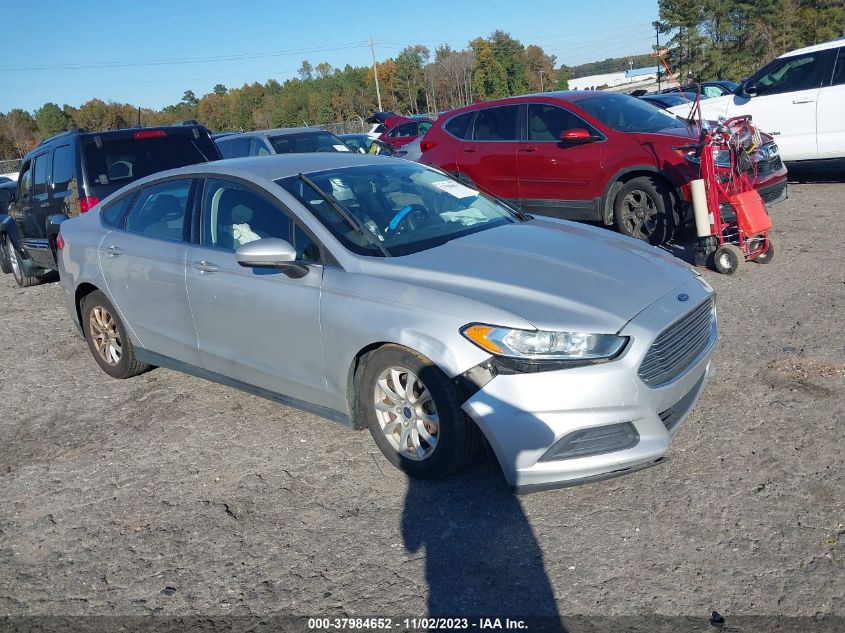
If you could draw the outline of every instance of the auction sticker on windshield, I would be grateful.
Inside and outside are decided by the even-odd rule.
[[[479,192],[455,181],[449,180],[440,181],[432,182],[431,185],[457,198],[462,198],[475,197],[479,195]]]

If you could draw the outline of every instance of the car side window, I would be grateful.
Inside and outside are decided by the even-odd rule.
[[[758,95],[764,95],[779,94],[815,88],[819,87],[821,82],[819,71],[823,64],[823,54],[828,51],[817,51],[817,52],[785,58],[777,61],[764,73],[751,83],[756,86]]]
[[[270,155],[270,152],[262,138],[254,137],[251,141],[249,156],[265,156]]]
[[[714,98],[722,96],[723,92],[720,88],[713,86],[707,86],[702,89],[703,95],[709,98]]]
[[[416,123],[406,123],[396,127],[387,134],[387,138],[393,138],[411,136],[415,135],[416,131]]]
[[[418,124],[418,134],[422,135],[426,133],[432,126],[432,123],[428,121],[423,121]]]
[[[221,140],[223,139],[215,141],[215,142],[223,158],[231,158],[231,140]]]
[[[67,190],[73,174],[73,153],[70,145],[63,145],[56,148],[53,153],[52,178],[53,188],[54,192],[63,192]]]
[[[278,238],[293,243],[291,232],[291,219],[281,208],[267,197],[250,188],[235,182],[219,179],[208,179],[203,201],[202,222],[202,241],[204,245],[234,251],[246,243],[269,237]]]
[[[841,85],[845,84],[845,47],[838,49],[838,54],[835,67],[833,73],[831,85]]]
[[[146,187],[141,191],[134,203],[126,219],[126,230],[152,237],[178,241],[183,239],[186,212],[191,186],[191,178],[167,181]]]
[[[318,263],[321,261],[320,248],[307,232],[297,223],[295,225],[294,238],[295,242],[294,244],[297,254],[297,260],[309,263]]]
[[[488,108],[479,110],[474,123],[474,134],[473,139],[477,141],[514,141],[519,140],[518,126],[519,114],[519,105],[511,105]]]
[[[249,155],[251,137],[238,137],[231,140],[230,151],[228,157],[234,158],[237,157],[245,157]]]
[[[103,223],[109,226],[116,227],[122,226],[125,215],[135,197],[135,193],[124,196],[115,202],[110,203],[102,208],[100,213]]]
[[[528,140],[533,141],[559,141],[561,133],[565,130],[577,128],[589,129],[588,125],[583,120],[564,108],[548,104],[528,104]]]
[[[45,153],[35,157],[33,173],[34,171],[32,194],[34,196],[42,195],[47,193],[48,167],[49,153]]]
[[[31,194],[31,182],[32,178],[31,165],[31,161],[28,161],[22,166],[19,178],[19,200],[22,201],[28,199]]]
[[[454,117],[444,124],[444,129],[455,137],[462,139],[468,139],[471,131],[470,125],[475,112],[473,111]]]

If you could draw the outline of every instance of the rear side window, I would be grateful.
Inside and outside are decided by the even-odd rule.
[[[250,151],[250,156],[266,156],[271,154],[264,140],[258,137],[254,137],[251,142]]]
[[[49,153],[44,153],[34,158],[34,165],[33,192],[33,196],[37,196],[42,194],[46,194],[47,190],[47,180]]]
[[[183,239],[184,223],[191,184],[191,179],[183,179],[164,182],[144,188],[138,196],[127,217],[125,230],[152,237],[178,241]]]
[[[94,140],[85,141],[84,149],[85,163],[88,177],[93,184],[105,185],[110,184],[124,185],[145,176],[165,170],[206,162],[210,159],[217,159],[214,147],[201,149],[202,139],[196,141],[191,134],[179,133],[160,137],[111,139],[102,137],[102,149],[98,148]]]
[[[101,211],[101,218],[104,223],[109,226],[116,227],[122,226],[125,215],[135,197],[134,193],[123,197],[105,207]]]
[[[417,135],[417,123],[408,123],[397,126],[389,132],[388,131],[387,137],[391,138],[413,136]]]
[[[250,147],[250,137],[238,137],[228,141],[229,145],[227,157],[232,158],[248,156]]]
[[[518,126],[519,105],[495,107],[479,110],[474,123],[474,133],[473,140],[480,141],[519,141]]]
[[[247,243],[269,237],[282,239],[291,243],[291,220],[282,209],[263,196],[249,188],[231,181],[209,178],[204,198],[202,220],[203,244],[233,251]]]
[[[572,113],[560,107],[548,104],[529,104],[528,109],[528,139],[532,141],[559,141],[561,133],[565,130],[576,128],[586,128],[590,127],[584,121]]]
[[[469,138],[470,124],[475,113],[476,112],[470,112],[451,118],[444,126],[445,130],[458,138],[465,139]]]
[[[61,192],[66,191],[73,174],[73,153],[70,145],[63,145],[56,148],[53,153],[53,167],[52,171],[53,175],[52,179],[54,192]]]

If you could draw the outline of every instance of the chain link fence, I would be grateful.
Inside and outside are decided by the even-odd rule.
[[[12,159],[10,160],[0,160],[0,175],[5,174],[18,172],[22,161],[22,159]]]

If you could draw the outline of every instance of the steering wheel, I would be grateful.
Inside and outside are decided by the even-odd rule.
[[[427,208],[420,204],[410,204],[399,210],[393,217],[385,230],[385,234],[401,234],[405,229],[416,230],[425,224],[429,216],[429,212]]]

